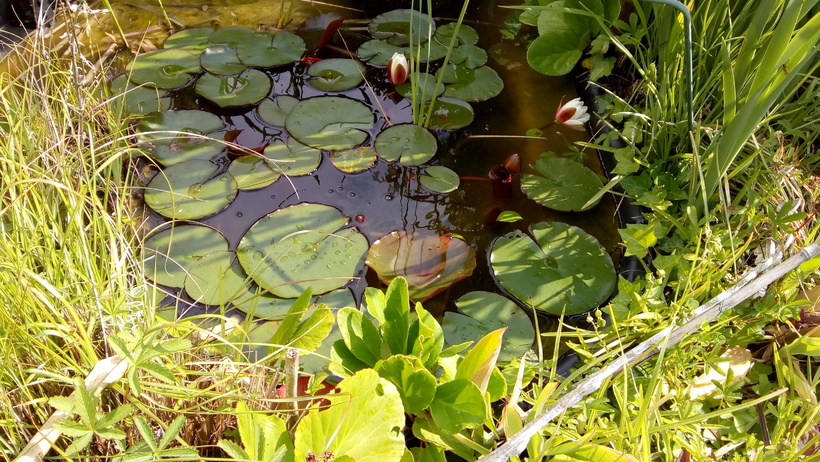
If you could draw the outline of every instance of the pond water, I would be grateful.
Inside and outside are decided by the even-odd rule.
[[[581,212],[559,212],[537,204],[520,189],[521,174],[535,173],[533,165],[545,151],[566,152],[577,141],[589,141],[590,133],[552,124],[560,102],[575,98],[575,84],[571,79],[545,77],[528,68],[523,47],[501,41],[498,26],[509,11],[486,5],[474,9],[477,16],[468,21],[479,33],[481,47],[488,50],[489,64],[504,82],[504,89],[489,101],[471,102],[476,119],[464,129],[435,132],[438,150],[434,158],[420,166],[404,165],[379,158],[365,171],[343,172],[330,161],[331,151],[323,150],[319,167],[307,174],[282,177],[262,189],[240,190],[225,209],[195,221],[218,230],[227,239],[229,251],[238,251],[243,237],[255,223],[272,212],[301,203],[324,204],[338,209],[363,234],[370,246],[393,231],[405,231],[408,235],[457,236],[465,240],[476,253],[476,264],[471,276],[447,287],[424,303],[426,309],[438,314],[455,309],[454,300],[473,290],[505,293],[490,269],[489,254],[495,238],[517,230],[526,232],[533,223],[560,222],[579,227],[596,238],[617,263],[618,221],[613,200],[608,196],[591,209]],[[282,67],[263,69],[273,82],[269,95],[289,95],[303,100],[328,94],[361,102],[375,115],[375,123],[369,128],[367,146],[385,128],[414,121],[410,100],[397,95],[382,66],[367,66],[366,83],[345,91],[326,92],[307,84],[310,63],[300,62]],[[192,84],[171,92],[171,109],[202,109],[218,115],[238,145],[257,150],[291,138],[286,129],[262,121],[254,105],[224,110],[196,93]],[[270,3],[263,9],[258,2],[232,3],[232,12],[210,17],[222,7],[214,3],[203,9],[180,9],[175,19],[198,25],[219,25],[272,24]],[[419,179],[430,165],[445,166],[457,173],[461,181],[456,191],[438,194],[421,185]],[[522,173],[513,175],[507,194],[499,194],[490,178],[490,172],[515,153],[522,159]],[[362,30],[344,30],[344,41],[337,40],[316,54],[317,59],[345,57],[345,47],[352,51],[369,38]],[[365,266],[348,284],[356,300],[360,300],[366,286],[384,287],[373,270]],[[223,172],[238,157],[235,151],[224,152],[211,160]],[[304,18],[320,12],[338,11],[337,7],[308,7],[293,12],[294,18]],[[585,165],[600,175],[604,175],[596,152],[585,152]],[[169,219],[149,210],[149,227],[161,228]],[[511,223],[495,220],[501,211],[516,211],[522,219]],[[264,11],[263,17],[252,19],[235,13],[241,9]],[[147,22],[130,12],[128,27],[146,27]],[[524,137],[526,130],[545,127],[540,137]],[[209,309],[189,302],[185,312],[196,312]],[[345,17],[363,17],[362,13],[344,9]],[[173,5],[165,4],[171,12],[177,11]]]

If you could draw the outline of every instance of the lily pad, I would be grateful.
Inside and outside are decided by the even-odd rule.
[[[597,201],[585,207],[588,201],[594,197],[603,187],[602,181],[592,170],[580,163],[570,159],[554,157],[538,159],[534,167],[540,175],[528,174],[522,174],[521,187],[524,193],[537,203],[555,210],[564,211],[580,211],[587,210],[598,203]]]
[[[457,66],[451,64],[441,68],[438,72],[443,72],[443,81],[448,84],[443,95],[450,97],[458,98],[467,101],[484,101],[498,95],[504,87],[503,82],[496,72],[492,69],[485,66],[474,69],[470,69],[462,65]]]
[[[455,345],[470,341],[476,342],[491,332],[501,328],[507,328],[502,338],[502,348],[498,358],[499,362],[508,362],[514,359],[522,357],[532,346],[535,337],[535,333],[531,320],[523,310],[515,303],[503,296],[489,292],[475,291],[464,295],[456,301],[456,305],[463,314],[452,312],[445,312],[442,324],[442,328],[445,338],[445,342],[449,345]]]
[[[365,105],[357,101],[343,97],[326,96],[305,99],[296,104],[287,118],[285,126],[288,132],[299,141],[305,145],[324,150],[341,150],[351,148],[364,142],[368,137],[367,130],[371,130],[375,122],[375,118],[372,111]]]
[[[376,162],[377,156],[373,147],[367,146],[365,147],[355,148],[339,151],[334,151],[330,153],[329,157],[334,166],[340,170],[347,173],[353,173],[366,170]]]
[[[170,105],[170,98],[167,91],[158,89],[151,86],[136,86],[129,83],[126,75],[121,75],[112,80],[110,85],[112,97],[111,102],[116,111],[122,110],[122,112],[128,115],[143,115],[153,112],[169,110]]]
[[[250,289],[234,300],[232,302],[233,307],[247,314],[259,319],[268,320],[281,320],[288,312],[296,299],[286,299],[274,296],[267,291],[255,286]]]
[[[200,28],[192,28],[179,31],[168,37],[164,43],[163,48],[168,49],[173,48],[182,49],[197,54],[201,53],[209,44],[209,37],[214,33],[214,29],[209,27],[204,27]]]
[[[413,124],[398,124],[390,127],[381,132],[376,138],[374,146],[378,155],[388,161],[400,160],[401,165],[420,165],[430,160],[435,154],[437,150],[437,141],[434,135],[424,128]]]
[[[434,40],[430,40],[416,47],[405,47],[403,50],[404,54],[408,56],[417,56],[419,62],[431,62],[439,60],[445,57],[447,53],[447,47]]]
[[[220,153],[226,148],[221,134],[217,138],[214,134],[225,128],[224,124],[218,116],[208,112],[197,110],[185,110],[175,111],[171,110],[159,113],[154,113],[142,118],[136,128],[140,147],[151,157],[162,164],[168,166],[195,159],[208,160]]]
[[[192,160],[172,165],[157,173],[145,189],[145,201],[154,211],[169,218],[190,220],[202,218],[213,214],[227,207],[237,195],[237,184],[233,177],[227,172],[215,174],[220,167],[206,160]]]
[[[272,212],[255,223],[242,238],[238,247],[239,260],[243,267],[259,286],[270,291],[273,295],[285,298],[296,298],[309,287],[313,287],[313,292],[321,294],[344,286],[361,271],[368,245],[365,237],[354,228],[339,229],[348,223],[349,218],[342,215],[339,210],[329,206],[303,203]]]
[[[402,53],[406,50],[402,47],[390,44],[385,40],[372,39],[364,43],[358,48],[357,53],[360,59],[366,61],[370,64],[376,66],[386,66],[394,53]]]
[[[436,77],[426,73],[422,73],[415,76],[411,76],[411,80],[405,83],[396,86],[396,91],[406,98],[413,98],[412,91],[414,86],[416,89],[416,97],[428,101],[432,100],[433,96],[439,96],[444,93],[445,87],[444,82],[436,87]]]
[[[408,283],[410,296],[413,300],[422,301],[426,300],[460,280],[471,275],[476,265],[474,250],[464,240],[448,235],[441,236],[418,233],[409,234],[404,231],[394,231],[375,241],[368,252],[366,264],[377,272],[379,279],[387,284],[399,276],[404,277]]]
[[[212,43],[226,44],[235,48],[238,44],[251,40],[257,32],[247,27],[225,27],[215,31],[210,35],[209,40]]]
[[[271,99],[264,99],[257,107],[257,113],[262,121],[273,126],[284,127],[286,118],[293,108],[300,100],[294,97],[286,95],[279,95]]]
[[[126,68],[130,81],[137,84],[149,84],[161,89],[172,89],[184,86],[194,78],[201,70],[198,56],[182,49],[162,49],[138,55]]]
[[[463,24],[458,25],[457,23],[453,22],[444,25],[438,28],[435,33],[435,39],[446,46],[449,46],[452,37],[458,26],[456,45],[473,45],[477,44],[479,37],[477,31],[473,28],[467,25]]]
[[[184,286],[187,295],[201,304],[222,306],[247,292],[247,277],[238,264],[235,252],[224,250],[219,250],[205,255],[190,267]]]
[[[350,59],[333,58],[335,59],[326,59],[312,64],[308,70],[308,75],[314,78],[309,80],[310,85],[320,90],[327,91],[342,91],[357,87],[364,80],[365,67],[360,61]]]
[[[280,141],[275,142],[265,148],[264,155],[268,163],[274,170],[278,170],[283,174],[290,176],[297,176],[307,174],[317,169],[321,163],[322,155],[321,151],[311,147],[303,145],[293,138],[289,138],[287,145]]]
[[[267,96],[273,86],[270,77],[265,73],[255,69],[249,69],[237,75],[225,76],[219,76],[211,74],[205,74],[197,81],[196,88],[197,93],[221,107],[239,107],[258,103]]]
[[[419,180],[424,187],[434,192],[441,193],[448,193],[453,191],[458,188],[460,182],[458,174],[449,168],[441,166],[430,166],[425,168],[426,175],[420,176]]]
[[[200,63],[202,68],[211,73],[221,75],[233,75],[238,74],[245,70],[247,66],[239,61],[236,53],[236,49],[226,44],[213,44],[205,48],[200,56]]]
[[[197,225],[181,225],[166,228],[149,236],[144,242],[142,252],[142,261],[146,277],[157,284],[172,287],[183,287],[186,276],[193,265],[204,256],[213,252],[228,250],[228,240],[218,231],[209,227]]]
[[[532,238],[517,229],[498,238],[493,242],[490,258],[493,274],[504,289],[523,303],[553,315],[573,315],[591,310],[607,300],[615,288],[616,275],[612,259],[596,239],[579,228],[561,222],[549,223],[542,222],[531,226]]]
[[[237,54],[240,60],[249,66],[268,68],[289,64],[300,59],[306,50],[306,45],[302,38],[290,32],[282,30],[273,35],[266,32],[255,33],[246,40],[237,43]]]
[[[412,9],[399,9],[386,12],[373,18],[369,26],[369,31],[374,38],[387,40],[389,44],[400,46],[410,45],[412,35],[412,45],[415,46],[426,41],[431,38],[430,34],[434,33],[435,29],[435,24],[430,16]]]
[[[437,130],[452,130],[462,128],[468,126],[474,119],[474,112],[472,107],[465,101],[460,99],[443,96],[436,99],[433,105],[433,112],[428,122],[427,118],[427,114],[424,115],[427,126],[432,129]]]
[[[281,176],[280,172],[272,169],[269,165],[266,159],[255,155],[246,155],[238,158],[231,162],[228,171],[236,180],[238,189],[243,190],[253,190],[265,187],[273,183]]]
[[[470,69],[476,69],[486,64],[488,60],[488,54],[484,49],[474,45],[463,45],[454,49],[450,57],[450,62],[464,67]]]

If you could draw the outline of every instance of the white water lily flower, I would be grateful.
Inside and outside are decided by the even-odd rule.
[[[409,73],[409,63],[407,57],[403,54],[398,52],[393,54],[387,65],[388,78],[393,84],[397,85],[403,83],[407,80]]]
[[[584,124],[588,122],[590,119],[586,105],[582,102],[580,98],[575,98],[560,106],[556,112],[555,121],[575,130],[584,130]]]

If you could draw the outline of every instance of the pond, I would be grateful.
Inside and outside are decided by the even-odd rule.
[[[452,344],[461,331],[488,331],[489,325],[526,322],[513,337],[532,338],[532,329],[519,307],[534,306],[537,313],[580,315],[604,302],[614,290],[618,240],[616,204],[608,194],[594,206],[587,200],[603,186],[604,172],[596,152],[574,149],[576,141],[589,141],[590,133],[555,123],[557,107],[577,97],[573,80],[539,75],[527,65],[524,48],[500,39],[505,9],[481,6],[463,23],[400,9],[364,14],[324,6],[320,12],[306,7],[294,14],[304,26],[287,30],[240,27],[211,18],[205,27],[187,28],[170,37],[159,50],[142,54],[126,66],[129,76],[113,80],[116,91],[128,89],[124,106],[134,115],[139,150],[133,158],[143,177],[149,229],[143,253],[147,275],[165,292],[179,315],[225,308],[272,322],[285,314],[296,297],[311,286],[319,301],[337,307],[361,303],[366,287],[381,287],[399,275],[409,280],[411,298],[443,319]],[[391,82],[386,67],[395,52],[421,58],[404,85]],[[478,318],[478,326],[453,313],[457,308]],[[434,105],[429,112],[413,106],[415,100]],[[438,78],[439,95],[429,103]]]

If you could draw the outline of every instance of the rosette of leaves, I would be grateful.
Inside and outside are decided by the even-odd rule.
[[[164,165],[169,166],[191,160],[208,160],[225,150],[224,134],[219,132],[225,128],[224,124],[219,116],[205,111],[197,110],[171,110],[163,112],[152,113],[141,119],[136,128],[140,148],[151,158]]]
[[[577,227],[558,222],[541,222],[531,226],[530,235],[517,230],[499,237],[493,242],[490,254],[490,264],[495,278],[505,290],[523,304],[553,315],[575,315],[591,310],[607,300],[615,288],[617,278],[612,260],[604,248],[594,237]]]
[[[590,209],[598,203],[600,199],[590,202],[603,188],[603,184],[599,176],[583,164],[568,158],[551,157],[539,159],[534,166],[538,174],[523,174],[521,180],[522,191],[530,198],[541,205],[560,211],[582,211]]]

